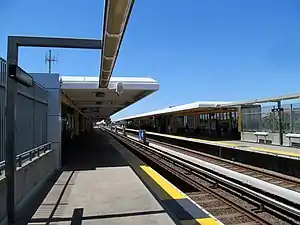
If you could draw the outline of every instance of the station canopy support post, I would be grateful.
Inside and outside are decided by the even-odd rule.
[[[16,196],[16,173],[15,136],[16,114],[17,83],[20,83],[27,86],[31,86],[33,83],[33,79],[29,76],[25,76],[21,73],[18,73],[18,53],[19,47],[54,47],[63,48],[86,49],[102,49],[102,44],[101,40],[93,39],[58,38],[50,37],[38,37],[16,36],[9,36],[7,45],[7,83],[6,122],[6,140],[5,144],[6,152],[6,167],[5,167],[7,195],[7,216],[8,224],[13,224],[15,220]]]

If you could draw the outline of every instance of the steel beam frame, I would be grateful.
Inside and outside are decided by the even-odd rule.
[[[16,44],[14,45],[25,47],[46,47],[65,48],[86,49],[102,49],[102,41],[97,39],[85,39],[71,38],[49,37],[39,37],[17,36],[9,36],[8,39],[12,39],[10,40]]]
[[[8,36],[7,59],[7,77],[8,75],[7,84],[6,116],[6,168],[5,168],[7,191],[7,214],[8,224],[13,224],[15,220],[16,194],[16,188],[15,184],[16,174],[15,143],[15,135],[16,113],[16,107],[17,87],[18,79],[17,75],[18,57],[18,53],[19,47],[52,47],[65,48],[88,49],[102,49],[102,41],[94,39],[85,39],[65,38],[43,37],[12,36]]]
[[[127,26],[133,7],[135,0],[121,0],[123,1],[115,0],[105,0],[104,18],[103,27],[103,50],[101,53],[100,67],[99,84],[99,88],[107,88],[117,60],[120,48]]]

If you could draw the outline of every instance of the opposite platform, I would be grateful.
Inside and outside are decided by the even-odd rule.
[[[173,135],[151,132],[147,132],[147,134],[155,136],[164,137],[179,140],[187,141],[201,144],[205,144],[218,147],[229,148],[243,151],[260,153],[261,154],[271,155],[285,158],[289,158],[293,159],[300,160],[300,149],[291,147],[273,145],[269,145],[249,142],[239,141],[213,141],[196,138],[191,138]],[[138,133],[138,130],[130,129],[125,129],[130,132]]]

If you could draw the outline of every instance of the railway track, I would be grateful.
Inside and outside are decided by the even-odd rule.
[[[252,191],[235,184],[230,184],[230,182],[221,182],[222,179],[216,179],[215,175],[206,173],[183,161],[170,155],[158,151],[154,148],[148,147],[130,138],[111,133],[115,137],[124,143],[139,154],[158,165],[165,170],[174,175],[194,188],[195,190],[186,193],[188,196],[218,219],[225,224],[242,224],[246,225],[259,224],[300,224],[300,214],[285,209],[279,208],[262,198],[258,198],[259,194],[253,194]]]
[[[276,172],[269,170],[257,167],[252,166],[237,162],[232,161],[208,154],[198,151],[167,143],[155,140],[156,139],[147,138],[147,142],[153,143],[161,147],[167,148],[176,151],[196,158],[231,170],[237,172],[244,174],[275,185],[295,191],[300,192],[300,179]],[[137,138],[137,136],[133,134],[130,134],[131,137]]]
[[[148,141],[162,147],[168,148],[170,149],[196,158],[231,170],[237,172],[244,174],[275,185],[295,191],[300,192],[300,179],[268,170],[248,165],[232,161],[218,157],[214,156],[208,154],[182,147],[173,145],[168,143],[164,143],[156,140],[147,138]]]

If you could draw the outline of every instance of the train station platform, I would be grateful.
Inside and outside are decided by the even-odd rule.
[[[151,132],[147,132],[147,134],[154,137],[169,138],[175,140],[179,140],[186,141],[194,143],[205,144],[211,146],[221,147],[226,148],[234,149],[242,151],[253,152],[261,154],[277,156],[278,157],[288,158],[298,160],[300,160],[300,149],[292,147],[283,146],[271,145],[256,143],[241,141],[214,141],[196,138],[193,138],[166,134]],[[138,130],[130,129],[125,129],[129,132],[138,133]]]
[[[32,225],[49,224],[159,224],[167,225],[187,223],[190,224],[221,224],[204,210],[194,203],[189,200],[183,193],[136,157],[128,150],[108,134],[99,130],[96,133],[81,137],[68,146],[64,155],[65,159],[62,171],[53,180],[49,181],[47,189],[37,198],[35,208],[31,206],[26,215],[18,220],[16,224],[28,224]]]

